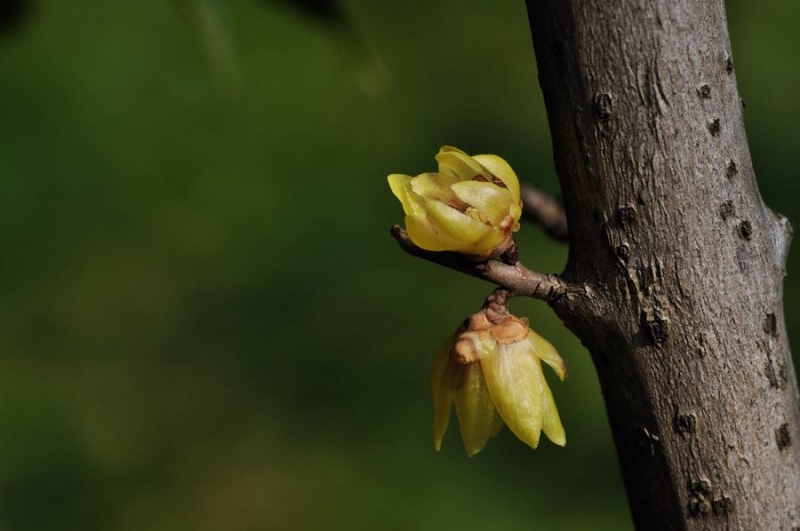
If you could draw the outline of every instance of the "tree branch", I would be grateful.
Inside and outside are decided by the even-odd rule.
[[[598,287],[594,303],[585,311],[573,312],[563,297],[552,307],[590,352],[598,374],[636,528],[645,530],[800,529],[800,396],[787,337],[783,307],[783,262],[790,232],[786,223],[769,215],[758,191],[747,141],[725,17],[725,0],[619,0],[527,0],[539,80],[547,109],[555,162],[569,219],[570,250],[564,277]],[[723,176],[724,184],[698,167]]]
[[[496,261],[474,262],[457,253],[451,252],[437,252],[424,250],[414,244],[409,237],[406,230],[395,224],[391,230],[391,235],[395,238],[402,249],[411,255],[492,283],[510,292],[510,296],[526,296],[552,302],[564,295],[571,292],[584,292],[582,287],[568,284],[556,275],[539,273],[529,270],[519,263],[511,265]]]
[[[563,205],[558,199],[526,183],[522,184],[520,192],[523,203],[523,217],[541,226],[546,233],[555,240],[568,243],[569,238],[567,220]]]

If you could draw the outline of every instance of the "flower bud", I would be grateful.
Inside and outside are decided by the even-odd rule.
[[[433,251],[454,251],[483,260],[497,257],[513,244],[512,233],[518,231],[521,212],[520,189],[517,176],[505,160],[494,155],[477,155],[472,157],[453,147],[443,146],[437,155],[438,172],[421,174],[415,177],[399,174],[389,175],[388,180],[391,189],[404,208],[406,229],[412,242],[422,249]]]
[[[431,375],[431,389],[434,405],[434,444],[438,452],[448,424],[451,410],[454,404],[464,445],[470,458],[479,452],[490,438],[496,436],[506,423],[517,437],[533,448],[537,448],[542,430],[553,443],[562,446],[566,443],[565,435],[552,394],[543,374],[541,362],[547,363],[562,381],[566,376],[566,366],[551,344],[530,329],[527,321],[506,313],[498,313],[496,306],[474,314],[444,345],[437,354]]]

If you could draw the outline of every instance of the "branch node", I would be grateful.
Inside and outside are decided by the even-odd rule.
[[[539,273],[528,269],[520,263],[508,264],[495,260],[480,262],[474,262],[455,252],[442,252],[428,251],[420,248],[413,243],[405,230],[398,225],[394,225],[390,232],[404,251],[411,255],[492,283],[509,292],[508,297],[525,296],[540,299],[551,303],[568,293],[581,293],[585,290],[584,286],[569,285],[556,275]]]

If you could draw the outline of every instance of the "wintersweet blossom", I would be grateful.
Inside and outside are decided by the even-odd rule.
[[[392,193],[400,200],[404,210],[406,228],[412,242],[421,248],[432,251],[454,251],[483,260],[497,257],[513,244],[512,233],[518,231],[521,212],[520,189],[518,178],[507,162],[496,155],[480,155],[470,156],[454,147],[444,146],[437,153],[438,172],[425,173],[415,176],[395,174],[387,176]]]
[[[505,423],[520,440],[535,449],[538,445],[541,431],[554,443],[562,447],[566,442],[565,433],[551,392],[543,373],[541,362],[547,363],[562,381],[566,376],[565,364],[553,346],[530,328],[527,320],[508,314],[504,299],[500,305],[490,298],[485,308],[469,318],[438,352],[432,370],[430,383],[434,406],[434,444],[438,452],[448,425],[451,410],[454,404],[464,445],[470,457],[481,451],[489,439],[497,435]]]

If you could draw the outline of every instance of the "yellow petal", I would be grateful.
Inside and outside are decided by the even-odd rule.
[[[473,207],[486,216],[494,226],[499,225],[502,220],[508,215],[514,202],[509,191],[503,189],[489,182],[473,181],[464,181],[453,184],[451,187],[456,197],[465,203]]]
[[[521,216],[522,210],[521,206],[519,202],[512,204],[509,210],[509,213],[516,222],[512,228],[512,232],[516,232],[520,230],[520,225],[518,222]]]
[[[532,330],[530,330],[528,340],[533,348],[533,353],[552,368],[562,382],[567,377],[567,369],[565,363],[556,350],[549,342]]]
[[[445,238],[459,243],[458,247],[450,250],[469,253],[472,246],[492,230],[490,226],[475,220],[453,208],[438,201],[427,201],[425,205],[426,215],[431,222],[436,232]]]
[[[393,174],[388,177],[390,187],[393,193],[400,201],[403,207],[404,213],[408,216],[412,216],[425,219],[424,199],[420,195],[413,191],[412,184],[413,178],[409,176],[400,174]]]
[[[447,145],[445,145],[440,147],[438,154],[450,152],[460,153],[461,154],[469,156],[468,154],[456,147]]]
[[[556,445],[563,446],[567,443],[564,429],[562,424],[550,389],[542,374],[541,383],[542,409],[542,416],[543,420],[542,429],[549,439]]]
[[[464,381],[462,386],[453,392],[453,396],[463,442],[469,457],[473,456],[483,449],[486,443],[492,434],[494,425],[495,408],[487,389],[485,380],[482,374],[480,363],[475,362],[464,366]]]
[[[387,178],[390,188],[393,193],[401,203],[406,214],[411,214],[411,206],[409,202],[407,193],[408,187],[412,178],[411,176],[399,174],[391,174]]]
[[[500,415],[513,433],[524,442],[533,448],[538,446],[543,420],[542,415],[541,368],[530,353],[530,343],[524,341],[507,345],[499,345],[496,354],[484,358],[480,361],[489,392]]]
[[[478,255],[483,255],[494,249],[502,243],[506,238],[506,234],[499,229],[493,228],[490,232],[480,240],[474,244],[473,250],[471,254]]]
[[[447,203],[451,201],[456,197],[450,185],[460,182],[458,178],[451,175],[436,173],[423,173],[411,179],[410,183],[412,191],[427,200],[432,199],[438,200]]]
[[[463,241],[453,239],[447,234],[440,232],[424,215],[422,218],[411,216],[405,216],[405,225],[409,236],[413,243],[419,247],[431,251],[452,251],[461,249],[467,247]]]
[[[476,155],[472,158],[503,182],[511,193],[511,194],[517,204],[520,200],[520,188],[519,181],[516,174],[507,162],[499,156],[488,154],[483,155]]]
[[[458,150],[451,150],[447,151],[441,150],[436,156],[440,173],[452,175],[457,177],[463,181],[469,181],[479,175],[483,175],[486,177],[486,169],[465,153]]]
[[[451,335],[442,347],[437,352],[431,372],[430,379],[430,386],[434,407],[434,443],[436,451],[440,450],[443,437],[446,431],[448,424],[453,401],[448,372],[449,353],[455,341],[455,336]]]
[[[461,337],[468,337],[472,339],[475,345],[475,347],[479,359],[491,355],[493,355],[496,350],[497,342],[488,330],[484,330],[486,331],[462,333]]]

